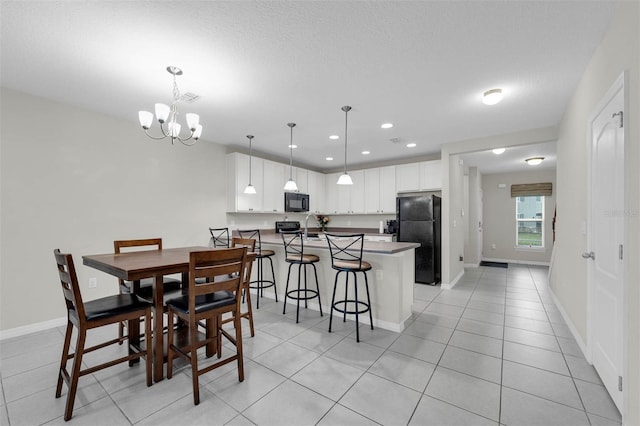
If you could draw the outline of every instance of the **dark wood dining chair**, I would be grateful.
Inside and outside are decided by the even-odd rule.
[[[68,389],[64,420],[71,420],[78,383],[80,377],[128,361],[130,366],[141,357],[145,357],[146,378],[147,386],[152,386],[151,307],[151,303],[140,299],[132,294],[121,294],[105,297],[87,302],[83,302],[72,255],[63,253],[58,248],[54,252],[67,311],[67,324],[55,395],[58,399],[61,395],[63,382],[67,384]],[[118,343],[128,339],[128,355],[82,370],[82,364],[84,354]],[[88,330],[116,323],[128,321],[128,335],[97,344],[85,349]],[[144,319],[146,337],[144,348],[140,343],[139,323]],[[77,330],[75,353],[70,351],[71,341],[74,326]],[[67,368],[67,362],[73,358],[71,371]]]
[[[204,374],[228,363],[236,361],[240,383],[244,380],[244,374],[240,309],[243,280],[243,273],[247,259],[247,251],[245,247],[190,252],[188,294],[167,301],[169,321],[172,325],[175,315],[189,325],[187,335],[180,329],[171,330],[168,334],[168,343],[167,378],[171,380],[173,373],[173,362],[175,357],[183,357],[190,363],[195,406],[199,404],[199,377]],[[214,354],[208,350],[214,345],[219,360],[201,368],[198,367],[198,350],[206,346],[208,358]],[[221,359],[222,349],[222,335],[236,347],[235,355]],[[222,328],[222,315],[232,313],[235,332],[235,337]],[[203,320],[206,325],[205,333],[199,332],[199,324]],[[205,282],[197,282],[196,278],[204,278]]]
[[[121,294],[136,294],[153,304],[153,289],[154,277],[142,279],[138,282],[119,279],[119,289]],[[162,238],[150,238],[148,239],[118,240],[114,240],[114,253],[119,254],[124,251],[147,250],[162,250]],[[178,279],[170,277],[163,277],[163,291],[166,299],[177,296],[182,289],[182,281]],[[124,323],[119,326],[119,336],[122,337],[123,333]]]
[[[231,247],[246,247],[248,252],[247,255],[247,261],[244,267],[242,288],[243,296],[243,303],[246,296],[247,311],[239,313],[241,317],[246,319],[249,321],[251,338],[255,336],[253,316],[250,291],[249,287],[251,278],[252,268],[253,262],[256,258],[255,247],[256,239],[248,239],[237,237],[233,237],[231,241]],[[226,318],[223,323],[231,322],[233,318]]]

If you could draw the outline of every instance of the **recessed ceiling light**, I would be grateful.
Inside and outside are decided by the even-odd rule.
[[[339,138],[339,136],[337,135],[333,135],[329,136],[329,139],[334,140],[338,140]]]
[[[295,149],[297,148],[297,145],[293,144],[294,145],[288,145],[288,148]]]
[[[335,159],[332,157],[326,157],[326,161],[332,161]]]
[[[533,166],[541,164],[541,163],[544,159],[544,157],[531,157],[533,158],[528,158],[524,160],[530,165]]]
[[[504,148],[495,148],[497,149],[493,149],[492,152],[497,155],[499,155],[505,152],[506,149]]]
[[[362,154],[365,155],[369,155],[370,153],[370,151],[362,151]]]
[[[496,89],[491,89],[484,92],[482,102],[486,105],[494,105],[500,102],[503,98],[502,89],[498,88],[494,88]]]
[[[408,143],[406,146],[406,147],[411,148],[416,147],[416,143]]]
[[[385,123],[381,125],[381,128],[384,129],[388,129],[393,127],[393,124],[391,123]]]

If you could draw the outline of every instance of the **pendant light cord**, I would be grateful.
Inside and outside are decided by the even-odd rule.
[[[344,155],[344,174],[347,174],[347,140],[348,118],[348,113],[351,109],[351,107],[349,106],[344,106],[341,108],[345,113],[345,134]]]

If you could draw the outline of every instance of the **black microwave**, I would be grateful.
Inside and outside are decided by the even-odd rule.
[[[288,192],[284,192],[285,208],[285,212],[309,212],[309,195],[300,193]]]

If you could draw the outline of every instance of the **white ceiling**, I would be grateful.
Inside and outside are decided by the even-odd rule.
[[[583,71],[609,24],[616,3],[608,1],[221,1],[2,1],[1,26],[2,86],[127,119],[137,127],[137,110],[152,110],[155,102],[170,103],[172,82],[165,69],[169,64],[181,67],[185,74],[177,79],[181,91],[199,94],[201,99],[192,104],[181,104],[180,112],[199,112],[204,129],[203,140],[248,149],[247,134],[255,135],[254,150],[268,157],[288,160],[289,129],[285,123],[296,122],[294,163],[320,170],[340,169],[344,160],[344,114],[340,108],[349,104],[348,160],[350,167],[439,154],[441,144],[557,125]],[[505,94],[504,102],[488,108],[479,101],[482,91],[501,86]],[[418,144],[413,149],[389,142],[392,137]],[[384,121],[396,124],[391,130],[379,128]],[[467,165],[480,160],[476,154],[465,159]],[[340,141],[330,141],[330,134],[340,135]],[[177,144],[176,149],[191,149]]]

